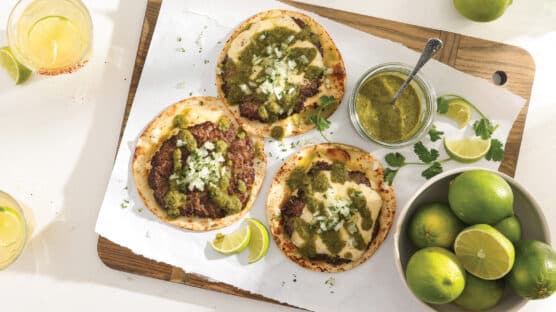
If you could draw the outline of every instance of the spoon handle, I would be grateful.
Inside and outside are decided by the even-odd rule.
[[[421,55],[413,70],[406,79],[395,95],[391,103],[393,104],[406,88],[420,69],[443,47],[443,43],[440,39],[436,38],[432,38],[427,41],[426,45],[423,50]]]

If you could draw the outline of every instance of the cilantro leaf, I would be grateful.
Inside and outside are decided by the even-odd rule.
[[[329,128],[331,123],[326,119],[320,116],[320,114],[315,114],[310,117],[310,122],[313,123],[318,131],[323,131]]]
[[[440,163],[436,161],[435,161],[426,169],[420,174],[427,179],[429,179],[439,174],[443,171],[443,169]]]
[[[392,185],[394,179],[399,169],[395,169],[387,168],[384,171],[384,180],[387,185]]]
[[[443,114],[447,113],[449,106],[448,104],[449,102],[446,98],[441,96],[437,98],[437,112],[441,114]]]
[[[326,118],[321,116],[321,114],[327,107],[336,103],[336,99],[333,97],[324,95],[320,97],[318,105],[316,109],[316,113],[309,117],[309,123],[312,123],[326,141],[329,141],[327,137],[325,136],[323,132],[330,127],[331,123]]]
[[[435,125],[433,125],[429,131],[428,133],[432,142],[434,142],[440,139],[444,133],[445,132],[437,130]]]
[[[390,153],[385,156],[385,159],[389,166],[396,167],[401,167],[405,165],[405,157],[401,154],[398,152],[394,153]]]
[[[502,142],[497,139],[492,139],[491,141],[491,145],[489,150],[485,156],[486,159],[490,161],[502,161],[504,157],[504,147],[502,143]]]
[[[336,99],[332,96],[322,95],[319,99],[319,107],[322,109],[324,109],[331,105],[336,104]]]
[[[498,125],[493,125],[489,119],[485,118],[481,118],[481,119],[476,121],[473,125],[473,129],[476,135],[480,137],[484,140],[491,138],[491,137],[493,133],[498,127]]]
[[[438,159],[439,155],[439,153],[436,149],[432,148],[430,150],[426,148],[422,142],[420,141],[414,145],[414,151],[421,161],[428,163],[432,162]]]

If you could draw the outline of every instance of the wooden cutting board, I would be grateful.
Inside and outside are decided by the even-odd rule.
[[[347,12],[288,1],[283,1],[288,4],[312,12],[374,35],[400,43],[419,52],[427,38],[436,37],[443,39],[444,48],[435,58],[451,67],[472,75],[492,81],[504,82],[502,86],[529,101],[535,70],[534,62],[530,54],[521,48],[444,31],[421,27]],[[100,259],[109,267],[118,270],[164,280],[270,302],[277,302],[270,299],[250,293],[226,284],[210,281],[196,275],[186,273],[181,269],[136,255],[126,248],[118,245],[100,236],[97,247]],[[149,0],[135,66],[122,128],[122,134],[132,104],[158,16],[161,0]],[[511,176],[515,173],[528,105],[528,101],[514,123],[506,143],[504,160],[500,166],[499,170]]]

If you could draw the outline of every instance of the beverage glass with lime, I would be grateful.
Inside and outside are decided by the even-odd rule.
[[[13,9],[8,19],[7,34],[10,49],[19,62],[43,75],[54,75],[71,72],[83,66],[87,61],[91,51],[92,41],[92,21],[88,10],[80,0],[20,0]]]
[[[5,192],[0,191],[0,270],[7,268],[10,264],[14,262],[22,252],[27,240],[27,228],[24,214],[20,206],[15,199]]]

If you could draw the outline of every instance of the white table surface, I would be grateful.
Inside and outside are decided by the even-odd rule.
[[[33,212],[36,225],[31,242],[18,261],[0,274],[0,307],[7,311],[110,311],[118,309],[178,311],[288,311],[292,309],[115,271],[104,266],[97,257],[94,224],[111,170],[126,97],[114,91],[115,96],[106,101],[76,98],[69,103],[50,103],[45,94],[36,94],[36,100],[22,103],[15,98],[7,103],[0,102],[0,188],[15,196]],[[541,205],[552,229],[552,240],[556,241],[556,201],[552,177],[556,176],[556,143],[556,99],[553,95],[556,47],[556,3],[552,0],[516,0],[505,16],[496,22],[485,24],[470,23],[456,14],[448,0],[365,0],[313,0],[307,1],[379,17],[447,30],[522,46],[532,54],[536,63],[536,76],[516,176],[534,194]],[[111,33],[110,28],[115,30],[111,40],[98,40],[94,58],[105,57],[108,63],[98,62],[90,69],[108,77],[119,75],[126,80],[114,80],[112,88],[127,88],[142,20],[141,16],[146,0],[90,0],[85,2],[93,12],[103,32]],[[549,299],[528,303],[524,311],[556,311],[556,295]],[[4,28],[9,10],[16,0],[0,1],[0,46],[6,44]],[[6,90],[9,81],[0,71],[0,94]],[[75,74],[77,80],[85,74]]]

